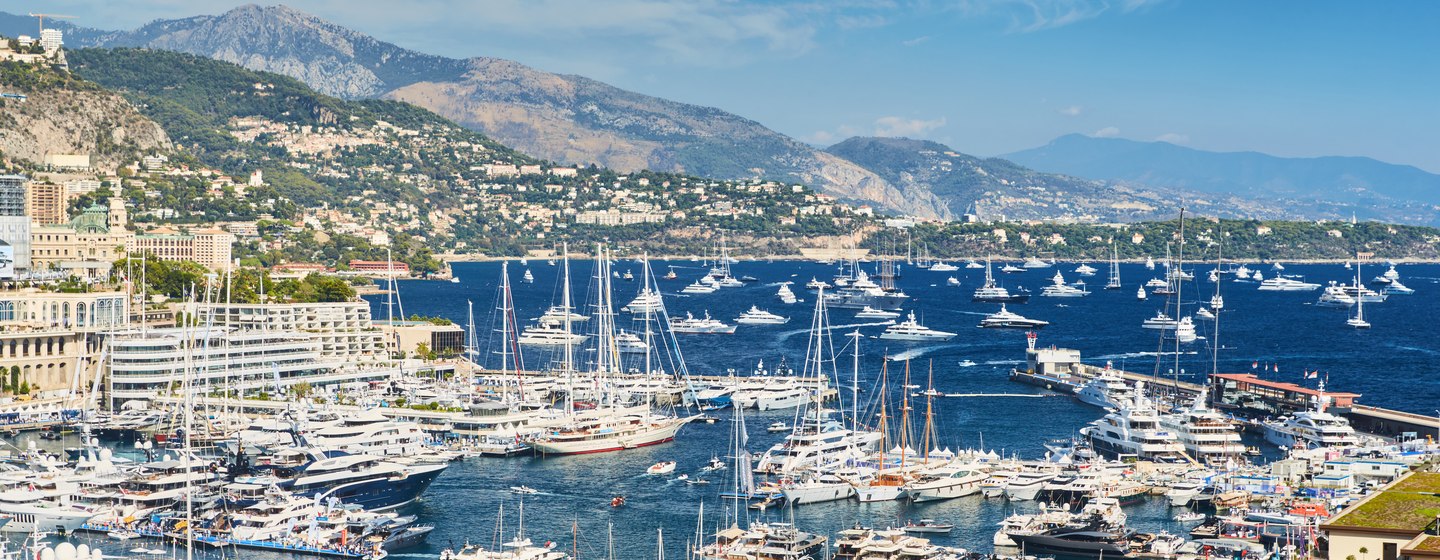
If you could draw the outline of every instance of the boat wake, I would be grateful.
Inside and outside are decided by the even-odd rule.
[[[886,326],[894,324],[894,320],[886,320],[888,321],[865,323],[859,323],[840,325],[830,325],[827,330],[831,331],[863,327],[882,326]],[[804,329],[802,330],[793,330],[780,333],[776,336],[776,340],[784,340],[797,335],[811,333],[810,329]]]
[[[1101,360],[1105,360],[1124,359],[1146,357],[1154,357],[1158,355],[1169,356],[1175,355],[1173,351],[1158,352],[1150,351],[1135,352],[1114,354],[1096,356],[1092,359]],[[1198,350],[1188,350],[1179,352],[1183,355],[1198,355]]]
[[[912,360],[934,352],[938,350],[953,348],[960,348],[960,345],[940,345],[938,346],[933,346],[914,348],[909,349],[893,354],[886,356],[886,360],[891,361],[899,361]]]

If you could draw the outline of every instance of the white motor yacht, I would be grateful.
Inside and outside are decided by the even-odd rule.
[[[735,319],[735,322],[739,324],[783,324],[789,321],[789,318],[780,316],[758,308],[752,305],[750,309]]]
[[[1079,287],[1066,284],[1062,274],[1058,270],[1052,280],[1052,284],[1043,288],[1040,295],[1043,297],[1081,297],[1089,295],[1089,292],[1083,289],[1084,284],[1080,282]]]
[[[696,281],[682,289],[681,293],[694,295],[709,294],[718,290],[718,287],[712,284],[707,284],[700,281]]]
[[[1382,293],[1387,294],[1411,295],[1415,293],[1415,290],[1401,283],[1400,280],[1396,279],[1389,283],[1384,289]]]
[[[1142,324],[1142,328],[1153,329],[1157,329],[1170,330],[1175,328],[1178,322],[1170,317],[1162,310],[1159,310],[1156,316],[1145,320]]]
[[[972,495],[980,492],[980,485],[989,478],[989,468],[980,465],[949,462],[932,468],[922,469],[917,472],[918,478],[903,488],[905,497],[914,502],[920,502],[946,500]]]
[[[1304,282],[1290,277],[1278,276],[1262,280],[1258,289],[1262,291],[1310,291],[1320,288],[1320,284]]]
[[[1190,407],[1170,414],[1161,415],[1160,422],[1162,427],[1174,433],[1184,447],[1189,457],[1204,463],[1222,465],[1229,459],[1239,458],[1246,450],[1235,423],[1226,416],[1208,407],[1206,391],[1202,390]]]
[[[1025,260],[1022,266],[1027,269],[1035,269],[1048,268],[1052,265],[1036,257],[1030,257]]]
[[[634,333],[628,332],[622,329],[615,335],[614,340],[616,346],[619,352],[629,354],[643,354],[649,351],[649,346],[641,337]]]
[[[687,311],[684,319],[670,319],[670,327],[672,332],[678,334],[733,334],[736,329],[736,325],[728,325],[717,319],[712,318],[706,310],[702,318],[697,318]]]
[[[1087,437],[1096,449],[1119,455],[1133,456],[1143,460],[1157,460],[1166,461],[1178,459],[1186,452],[1174,433],[1161,427],[1158,413],[1153,404],[1144,394],[1143,383],[1136,382],[1135,397],[1123,406],[1080,430],[1081,434]]]
[[[1351,447],[1358,446],[1360,442],[1354,430],[1346,419],[1326,411],[1331,398],[1324,395],[1323,383],[1319,389],[1320,396],[1314,399],[1315,406],[1310,410],[1263,423],[1266,440],[1282,447],[1328,448]]]
[[[1077,399],[1084,403],[1107,409],[1118,409],[1134,399],[1135,395],[1134,389],[1126,382],[1118,371],[1107,367],[1083,384],[1076,392]]]
[[[1096,275],[1097,269],[1088,265],[1088,264],[1083,263],[1073,271],[1080,276],[1091,276]]]
[[[976,260],[968,260],[964,268],[969,269],[977,269],[984,268],[984,265],[979,264]]]
[[[929,270],[939,272],[953,272],[959,270],[959,267],[941,261],[936,263],[929,267]]]
[[[551,324],[541,324],[528,327],[517,337],[517,342],[522,345],[535,346],[548,346],[579,345],[584,343],[589,337],[584,335],[567,331],[564,327]]]
[[[979,326],[985,328],[1039,328],[1048,325],[1048,321],[1039,320],[1026,318],[1016,313],[1008,311],[1004,303],[998,312],[988,315],[980,322]]]
[[[920,324],[916,318],[914,312],[909,312],[906,320],[894,325],[889,326],[878,338],[889,340],[924,342],[928,341],[944,341],[955,337],[956,333],[945,332],[931,329]]]
[[[637,296],[627,305],[622,307],[622,311],[637,314],[641,314],[663,310],[663,301],[659,292],[652,290],[647,286],[643,288]]]
[[[782,284],[777,291],[776,297],[784,304],[794,304],[800,301],[795,295],[788,284]]]
[[[900,313],[896,311],[891,311],[875,309],[867,306],[856,313],[855,317],[861,319],[892,319],[900,317]]]
[[[1315,304],[1318,306],[1333,307],[1349,307],[1355,304],[1356,299],[1346,292],[1343,287],[1334,281],[1330,281]]]
[[[805,284],[805,288],[809,290],[829,289],[831,287],[828,283],[824,282],[813,277],[810,281]]]

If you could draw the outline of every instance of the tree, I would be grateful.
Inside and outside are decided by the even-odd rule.
[[[8,385],[11,391],[17,393],[20,386],[20,378],[21,372],[18,365],[12,365],[10,369],[10,379]]]
[[[436,359],[436,353],[431,349],[427,343],[422,342],[417,344],[415,351],[415,354],[423,360],[431,361]]]
[[[312,386],[307,382],[302,381],[295,384],[290,387],[290,393],[297,398],[304,398],[310,395],[312,391]]]

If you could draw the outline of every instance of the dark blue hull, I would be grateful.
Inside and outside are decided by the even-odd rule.
[[[429,487],[444,469],[440,468],[425,472],[412,474],[401,480],[394,480],[384,477],[324,486],[301,487],[290,484],[286,488],[306,496],[315,497],[318,493],[324,499],[334,497],[342,503],[356,505],[368,510],[385,510],[398,508],[414,501]]]

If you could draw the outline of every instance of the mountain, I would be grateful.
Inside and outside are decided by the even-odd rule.
[[[906,195],[933,196],[946,201],[954,215],[974,214],[983,219],[1105,221],[1129,221],[1172,218],[1178,212],[1178,201],[1186,199],[1185,193],[1169,189],[1150,189],[1035,171],[1003,159],[984,159],[956,152],[947,146],[935,142],[902,138],[853,137],[830,147],[826,151],[869,169],[901,189]],[[1249,217],[1273,213],[1276,209],[1259,207],[1236,200],[1197,200],[1190,196],[1192,208],[1217,215]]]
[[[91,154],[91,166],[113,171],[118,164],[152,152],[170,150],[171,142],[161,126],[144,116],[121,96],[47,67],[9,61],[0,63],[0,89],[9,94],[25,96],[0,99],[0,154],[38,166],[46,165],[48,156],[62,154]]]
[[[597,164],[620,171],[647,169],[719,178],[764,178],[805,183],[845,200],[862,201],[926,217],[949,218],[949,206],[932,196],[911,197],[868,170],[771,130],[755,122],[715,108],[686,104],[631,92],[580,76],[547,73],[512,61],[490,58],[453,59],[410,51],[284,6],[264,7],[249,4],[219,15],[155,21],[136,30],[109,32],[63,25],[70,46],[139,47],[179,51],[236,63],[247,68],[291,76],[324,93],[344,98],[381,97],[412,102],[533,156],[564,163]],[[34,18],[0,17],[0,34],[34,33]]]
[[[1057,138],[1044,146],[1000,156],[1035,169],[1095,179],[1189,190],[1202,193],[1233,195],[1266,200],[1283,200],[1301,204],[1295,211],[1325,214],[1337,213],[1346,218],[1351,210],[1363,216],[1405,223],[1440,223],[1435,205],[1440,204],[1440,176],[1411,166],[1391,164],[1364,157],[1285,158],[1254,152],[1210,152],[1162,142],[1147,142],[1073,134]]]

